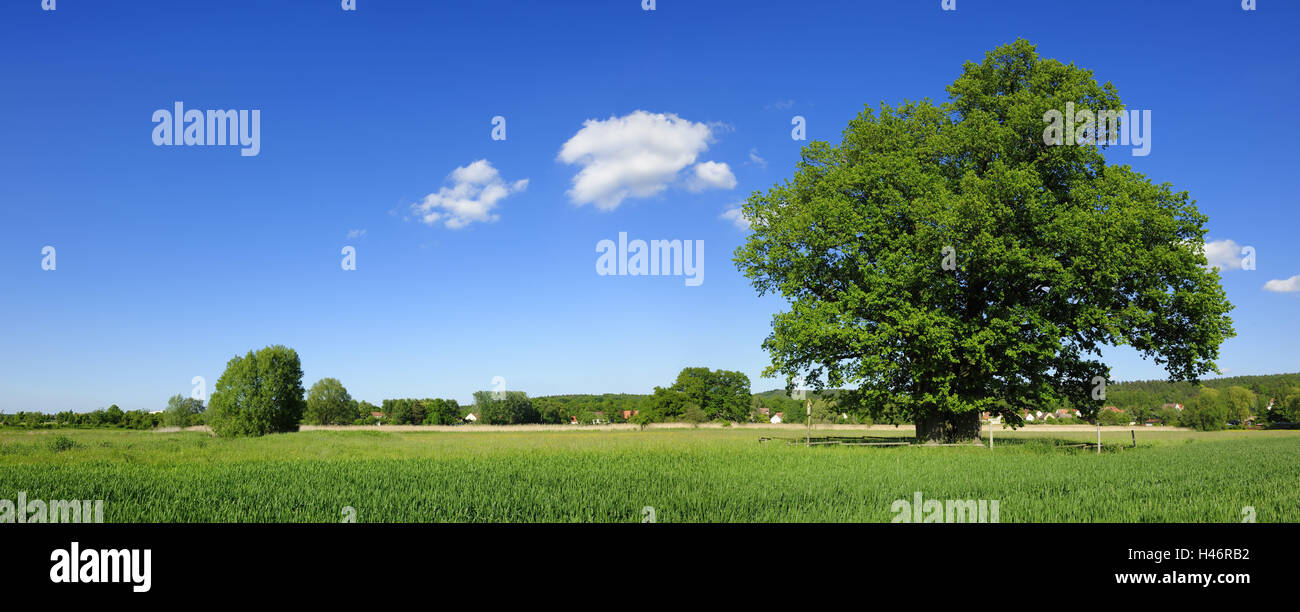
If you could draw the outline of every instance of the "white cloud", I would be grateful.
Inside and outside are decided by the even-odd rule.
[[[1242,270],[1242,246],[1230,239],[1205,242],[1204,254],[1210,266],[1224,270]]]
[[[352,229],[346,234],[348,239],[362,237],[366,235],[366,229]]]
[[[738,229],[747,230],[751,229],[751,223],[744,215],[741,207],[741,203],[737,203],[722,213],[721,218],[731,221]]]
[[[792,108],[794,105],[794,100],[790,99],[773,102],[765,106],[765,110],[784,110]]]
[[[662,192],[676,179],[680,171],[692,165],[712,140],[713,127],[709,124],[692,122],[671,114],[654,114],[638,110],[628,115],[604,120],[588,119],[578,132],[563,145],[558,157],[561,162],[582,166],[567,194],[576,205],[592,203],[601,210],[615,210],[626,198],[646,198]],[[706,162],[696,166],[689,188],[734,187],[735,179],[727,165]]]
[[[419,203],[412,205],[412,209],[424,224],[433,225],[441,221],[448,229],[460,229],[473,222],[494,222],[500,217],[492,212],[500,200],[512,194],[524,191],[528,184],[528,178],[506,184],[498,172],[485,158],[456,169],[447,177],[452,185],[443,187],[437,192],[429,194]]]
[[[712,188],[725,189],[733,189],[737,183],[736,179],[727,163],[708,161],[694,165],[694,172],[687,186],[690,191],[697,192]]]
[[[749,155],[750,163],[757,165],[763,168],[767,168],[767,161],[758,155],[758,152],[756,148],[751,148]]]
[[[1300,292],[1300,275],[1296,275],[1284,280],[1270,280],[1264,285],[1263,289],[1268,291],[1282,293],[1291,293]]]

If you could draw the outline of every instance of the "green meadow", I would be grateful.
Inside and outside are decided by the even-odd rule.
[[[789,430],[689,429],[633,431],[457,432],[312,431],[225,440],[200,432],[162,433],[115,430],[0,431],[0,499],[15,500],[20,490],[29,499],[104,500],[105,522],[338,522],[350,515],[358,522],[641,522],[651,507],[658,522],[890,522],[893,503],[921,492],[925,499],[998,500],[1000,522],[1240,522],[1247,506],[1259,522],[1300,522],[1300,432],[1231,431],[1206,433],[1139,430],[1135,448],[1127,431],[1106,434],[1103,452],[1068,445],[1096,440],[1093,433],[997,432],[995,449],[976,446],[804,446],[779,439],[799,435]],[[876,438],[893,432],[871,431]]]

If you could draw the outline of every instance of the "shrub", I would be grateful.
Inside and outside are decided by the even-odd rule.
[[[59,452],[69,450],[77,446],[76,442],[66,435],[60,434],[53,436],[46,441],[47,448],[54,452]]]
[[[1101,425],[1108,426],[1126,425],[1132,420],[1127,413],[1103,409],[1098,413],[1097,417]]]

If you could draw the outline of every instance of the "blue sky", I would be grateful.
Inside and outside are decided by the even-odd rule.
[[[357,398],[450,397],[464,401],[498,377],[529,394],[648,392],[691,364],[745,371],[759,391],[784,385],[758,376],[768,359],[760,347],[781,299],[759,298],[730,261],[746,232],[722,215],[740,200],[791,175],[801,144],[790,138],[792,116],[806,117],[809,138],[833,140],[865,104],[942,98],[964,62],[1022,36],[1035,43],[1042,55],[1075,62],[1116,85],[1128,108],[1153,110],[1152,149],[1144,158],[1113,149],[1110,158],[1189,192],[1210,219],[1210,238],[1256,248],[1258,269],[1223,272],[1238,335],[1223,346],[1220,364],[1229,375],[1300,371],[1300,293],[1263,290],[1265,282],[1300,276],[1295,139],[1287,131],[1300,90],[1300,4],[1265,0],[1251,13],[1234,1],[1068,3],[960,0],[956,11],[941,11],[940,0],[767,2],[747,0],[660,0],[652,13],[637,0],[428,2],[358,0],[356,12],[344,12],[337,1],[109,2],[58,0],[55,11],[41,11],[40,0],[13,0],[0,7],[0,284],[0,411],[159,408],[203,375],[210,393],[228,358],[272,343],[295,347],[302,358],[306,383],[337,376]],[[260,154],[246,158],[230,146],[154,146],[152,115],[179,100],[192,109],[259,109]],[[705,281],[692,288],[679,277],[600,276],[595,273],[596,243],[628,238],[704,241]],[[1115,380],[1163,378],[1163,370],[1123,349],[1108,352]],[[658,142],[648,175],[623,166],[637,143]],[[342,247],[356,248],[356,270],[341,270]],[[506,118],[506,140],[492,140],[492,117]],[[45,245],[56,247],[56,270],[41,269]],[[658,128],[672,136],[662,142],[639,132]]]

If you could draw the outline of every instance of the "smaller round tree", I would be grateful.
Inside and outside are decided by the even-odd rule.
[[[1183,425],[1202,431],[1213,431],[1223,429],[1228,419],[1228,413],[1221,394],[1218,390],[1211,388],[1201,388],[1197,395],[1187,401],[1182,414]]]
[[[197,424],[201,421],[201,415],[205,409],[202,401],[194,398],[188,398],[178,394],[169,398],[168,405],[163,414],[162,421],[165,426],[174,427],[185,427]]]
[[[356,408],[350,394],[339,380],[334,378],[323,378],[315,383],[308,392],[303,420],[304,423],[316,425],[342,425],[352,423],[357,417]]]
[[[301,364],[296,351],[280,344],[232,358],[215,386],[207,413],[210,427],[219,436],[253,436],[297,430],[305,408]]]

